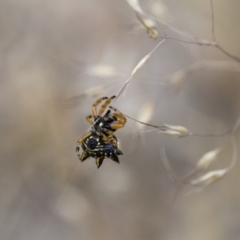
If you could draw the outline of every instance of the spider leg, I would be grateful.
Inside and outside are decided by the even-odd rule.
[[[111,128],[115,130],[119,129],[123,127],[124,127],[126,121],[120,120],[117,121],[111,124]]]
[[[119,148],[119,143],[117,139],[113,139],[113,142],[112,140],[114,147],[115,145],[116,149],[115,152],[116,150],[116,155],[123,155],[123,154]]]
[[[104,100],[109,98],[107,97],[101,97],[103,98],[99,98],[92,106],[92,112],[94,117],[98,116],[97,115],[97,106]]]
[[[109,130],[105,128],[103,128],[102,132],[103,132],[105,136],[106,134],[106,138],[108,136],[112,136],[113,135],[113,131]],[[106,141],[109,139],[104,140]]]
[[[86,118],[87,122],[88,122],[92,125],[95,123],[92,121],[94,120],[90,119],[94,117],[92,115],[88,115]]]
[[[110,158],[113,160],[117,162],[118,162],[118,158],[117,155],[123,155],[123,154],[118,147],[119,147],[119,144],[117,139],[113,134],[113,137],[111,139],[112,144],[116,147],[115,154]]]
[[[116,130],[117,129],[124,127],[125,124],[127,120],[123,114],[118,110],[115,108],[111,106],[108,107],[116,112],[113,114],[113,118],[114,116],[117,120],[118,121],[114,121],[112,124],[111,122],[111,128]]]
[[[101,116],[104,112],[107,106],[111,103],[112,99],[113,99],[117,96],[113,96],[109,98],[108,98],[102,106],[100,110],[98,115]]]
[[[113,145],[117,148],[118,148],[118,140],[117,139],[113,134],[110,140]]]
[[[110,136],[114,133],[113,132],[107,129],[104,129],[102,136],[103,141],[106,143],[108,143],[112,142],[112,139],[108,137]]]
[[[76,150],[78,158],[82,161],[83,161],[87,158],[89,157],[87,153],[83,152],[81,156],[80,153],[80,147],[82,143],[85,139],[91,135],[91,132],[84,135],[84,136],[77,141],[77,145]]]

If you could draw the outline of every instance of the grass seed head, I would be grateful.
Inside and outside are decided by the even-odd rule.
[[[219,148],[215,148],[217,149],[208,152],[203,155],[197,163],[196,167],[201,170],[205,170],[206,169],[215,161],[217,156],[221,149]]]
[[[149,59],[151,55],[149,54],[144,57],[142,59],[133,70],[131,74],[131,78],[141,69],[148,60]]]
[[[207,173],[198,178],[191,181],[190,184],[194,186],[203,187],[210,186],[208,185],[212,184],[217,181],[221,179],[225,176],[228,171],[228,169],[221,169],[219,170],[215,170]]]
[[[150,38],[154,39],[155,41],[158,37],[157,26],[156,22],[149,17],[145,15],[141,15],[137,13],[137,17],[140,22],[142,26],[147,32]]]
[[[178,138],[186,137],[187,136],[191,135],[191,132],[186,128],[182,126],[166,125],[166,123],[162,129],[161,129],[160,133],[161,133],[171,136]]]

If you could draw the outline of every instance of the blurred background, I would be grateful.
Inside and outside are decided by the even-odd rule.
[[[150,39],[145,30],[141,28],[134,12],[126,1],[96,0],[65,0],[1,1],[0,16],[1,85],[0,104],[1,159],[0,178],[0,240],[76,239],[91,240],[99,239],[110,240],[159,240],[237,240],[240,235],[240,219],[239,158],[233,169],[221,180],[197,193],[192,193],[193,187],[186,186],[174,202],[174,197],[177,187],[171,180],[160,155],[160,149],[164,148],[172,168],[179,177],[186,175],[195,165],[203,154],[223,144],[224,137],[188,137],[180,139],[164,136],[129,119],[125,127],[115,133],[120,140],[122,153],[119,165],[107,158],[99,170],[92,158],[80,164],[75,151],[76,143],[91,127],[84,118],[91,113],[91,106],[99,97],[116,95],[139,61],[155,47],[160,40]],[[149,60],[133,79],[124,97],[120,96],[113,105],[125,114],[136,119],[158,125],[162,123],[184,126],[194,133],[205,134],[222,134],[233,128],[240,114],[240,66],[215,48],[167,40],[154,52]],[[159,1],[159,36],[164,36],[163,29],[169,36],[180,39],[184,37],[169,29],[170,25],[182,31],[211,41],[211,1],[170,0],[163,2]],[[219,0],[214,2],[216,40],[224,49],[240,57],[239,0]],[[219,155],[211,170],[225,168],[230,164],[233,152],[230,142]],[[214,66],[207,64],[185,74],[192,64],[211,60]],[[145,12],[154,18],[147,1],[139,1]],[[235,135],[239,146],[239,129]]]

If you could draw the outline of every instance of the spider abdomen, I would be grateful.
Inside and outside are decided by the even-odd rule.
[[[98,142],[95,138],[91,137],[87,139],[86,138],[86,142],[87,148],[91,149],[95,149],[98,143]]]
[[[97,134],[93,133],[83,141],[81,146],[83,150],[83,152],[81,156],[80,155],[80,160],[83,161],[90,157],[92,157],[96,159],[97,166],[100,167],[102,163],[105,158],[109,158],[113,160],[114,161],[119,163],[118,155],[122,155],[122,153],[118,147],[118,142],[117,138],[113,135],[111,137],[107,138],[107,142],[102,136],[98,136]],[[78,148],[77,151],[79,151]]]

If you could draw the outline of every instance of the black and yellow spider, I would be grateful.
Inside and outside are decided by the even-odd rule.
[[[95,158],[97,167],[99,168],[103,162],[104,158],[109,158],[114,161],[119,163],[118,155],[122,155],[123,154],[119,148],[119,141],[113,133],[118,129],[123,128],[127,120],[121,112],[114,108],[109,107],[115,111],[113,113],[109,108],[104,115],[104,113],[107,107],[116,96],[112,96],[111,98],[105,97],[99,99],[93,104],[92,109],[92,115],[87,116],[86,119],[91,125],[91,131],[78,140],[76,150],[78,156],[81,161],[83,161],[90,157]],[[106,100],[104,104],[100,108],[99,112],[97,112],[97,106],[104,100]],[[82,147],[83,152],[80,155],[80,147]]]

